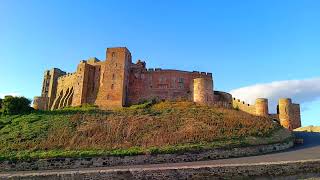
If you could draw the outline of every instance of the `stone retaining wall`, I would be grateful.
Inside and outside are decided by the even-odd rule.
[[[0,179],[17,179],[21,180],[25,179],[42,180],[42,179],[51,180],[62,179],[60,180],[83,179],[150,179],[156,180],[164,179],[168,180],[185,179],[249,179],[294,179],[310,177],[320,177],[320,159],[317,160],[287,162],[265,163],[244,164],[226,165],[187,166],[189,167],[166,167],[118,169],[95,169],[75,170],[65,171],[28,173],[6,174],[0,174]]]
[[[155,164],[162,163],[169,163],[186,162],[206,160],[220,159],[238,157],[257,155],[279,151],[287,149],[293,146],[293,140],[288,142],[267,145],[263,145],[248,147],[235,148],[227,150],[221,149],[207,150],[205,151],[176,154],[169,154],[147,155],[130,156],[120,157],[105,157],[83,158],[66,158],[44,159],[28,161],[19,161],[15,162],[11,161],[4,161],[0,162],[0,172],[7,171],[17,171],[40,170],[65,169],[92,168],[97,167],[105,167],[127,165]]]

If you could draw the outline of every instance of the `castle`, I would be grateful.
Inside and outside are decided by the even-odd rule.
[[[232,97],[229,93],[218,91],[214,91],[212,73],[200,72],[195,71],[191,72],[156,68],[157,69],[147,69],[145,62],[139,60],[133,64],[130,51],[125,47],[118,47],[116,48],[107,48],[105,61],[100,61],[96,58],[91,58],[86,61],[82,60],[78,66],[75,73],[68,73],[56,68],[46,71],[44,75],[41,96],[35,97],[33,105],[35,109],[44,110],[52,110],[70,106],[79,106],[85,104],[89,104],[96,105],[101,108],[110,108],[128,106],[150,99],[155,98],[161,100],[184,100],[193,101],[199,104],[227,108],[235,108],[245,112],[259,116],[269,116],[276,120],[283,126],[291,130],[301,126],[300,109],[299,104],[294,104],[289,98],[280,99],[277,114],[268,114],[268,99],[257,99],[255,104],[251,105]]]

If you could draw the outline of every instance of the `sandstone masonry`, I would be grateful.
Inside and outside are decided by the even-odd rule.
[[[85,104],[97,105],[100,108],[111,108],[127,106],[151,99],[168,100],[182,100],[193,101],[202,105],[207,105],[226,108],[235,108],[259,116],[270,116],[277,120],[283,126],[291,130],[301,126],[300,112],[300,108],[299,104],[293,104],[290,99],[279,99],[278,114],[269,114],[268,109],[268,99],[258,99],[255,105],[250,105],[234,98],[228,93],[214,90],[212,73],[201,72],[195,71],[191,72],[158,68],[154,69],[151,68],[147,69],[144,61],[139,60],[135,63],[132,63],[132,57],[130,51],[125,47],[117,47],[115,48],[107,48],[105,61],[101,61],[96,58],[91,58],[80,62],[75,73],[68,73],[56,68],[46,71],[44,75],[41,96],[34,98],[34,108],[41,110],[51,110],[58,109],[69,106],[79,106]]]

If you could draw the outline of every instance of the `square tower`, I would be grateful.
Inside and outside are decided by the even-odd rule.
[[[97,100],[96,104],[100,107],[104,108],[113,107],[121,107],[126,105],[127,97],[129,74],[130,64],[132,63],[130,51],[124,47],[118,47],[116,48],[107,48],[105,65],[101,73],[101,82],[100,86]]]

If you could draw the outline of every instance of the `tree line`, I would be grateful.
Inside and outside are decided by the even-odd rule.
[[[5,96],[4,99],[1,99],[0,97],[0,114],[7,115],[8,115],[27,114],[33,111],[34,109],[30,106],[32,101],[24,97]]]

